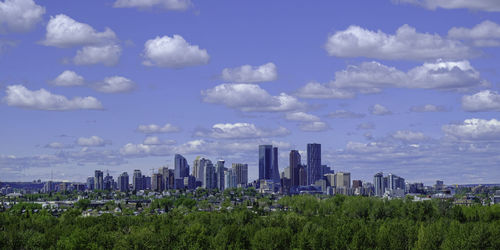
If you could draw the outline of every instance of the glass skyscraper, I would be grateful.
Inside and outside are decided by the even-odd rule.
[[[323,175],[322,171],[321,158],[321,144],[313,143],[311,144],[307,144],[307,165],[308,185],[314,184],[317,180],[318,180],[322,179]]]

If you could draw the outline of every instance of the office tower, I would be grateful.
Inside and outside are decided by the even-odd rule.
[[[248,164],[234,163],[232,165],[233,172],[235,173],[236,179],[236,184],[234,185],[243,185],[243,186],[247,185],[248,181]]]
[[[321,166],[323,175],[326,174],[332,173],[333,174],[334,172],[331,168],[326,165],[323,165]]]
[[[113,177],[109,175],[109,171],[103,181],[103,188],[106,190],[113,190],[114,188],[114,181]]]
[[[207,165],[209,164],[213,166],[212,162],[208,159],[198,156],[194,162],[193,172],[193,176],[195,176],[197,181],[201,181],[203,187],[203,184],[205,178],[206,180],[206,176],[204,172],[206,168]]]
[[[313,143],[311,144],[307,144],[307,169],[308,181],[308,185],[313,184],[318,180],[322,178],[323,175],[321,165],[321,144]]]
[[[88,177],[87,180],[87,189],[90,190],[94,190],[94,177]]]
[[[199,167],[203,169],[203,171],[199,172],[201,175],[202,187],[207,189],[211,189],[215,188],[215,168],[210,160],[202,158]]]
[[[164,179],[162,174],[160,173],[154,173],[151,178],[152,186],[152,190],[159,192],[163,191],[164,187],[163,180]]]
[[[151,176],[144,176],[143,174],[143,190],[151,190],[152,185],[151,184]]]
[[[336,178],[335,174],[329,173],[324,175],[326,179],[327,183],[327,186],[336,187]]]
[[[398,189],[405,190],[405,182],[404,178],[398,176],[391,173],[387,175],[387,187],[385,187],[389,190],[396,190]]]
[[[282,178],[285,178],[290,180],[291,179],[290,168],[291,167],[286,167],[283,172],[283,174]]]
[[[175,179],[185,179],[183,178],[189,176],[189,166],[186,159],[181,155],[179,154],[175,154],[174,159]]]
[[[299,170],[299,186],[304,186],[308,185],[307,182],[308,182],[307,167],[306,165],[300,165]]]
[[[129,177],[127,172],[123,172],[123,173],[119,175],[118,180],[118,189],[122,192],[128,192],[129,190]]]
[[[196,188],[196,178],[194,176],[190,175],[188,177],[184,177],[184,187],[187,189],[192,190]]]
[[[144,189],[143,176],[141,172],[141,171],[136,169],[135,171],[134,169],[133,180],[133,190],[137,191],[142,190]]]
[[[352,183],[352,188],[355,188],[353,189],[360,187],[362,187],[362,181],[360,180],[353,180]]]
[[[382,174],[381,172],[374,175],[374,179],[373,183],[374,187],[374,192],[375,196],[379,196],[380,197],[384,195],[385,189],[383,173]]]
[[[272,176],[273,180],[277,183],[280,183],[279,167],[278,160],[279,155],[278,153],[278,149],[277,147],[273,147],[272,162]]]
[[[236,187],[237,185],[237,177],[235,171],[231,168],[224,172],[225,178],[225,189],[232,188]]]
[[[104,186],[103,185],[103,172],[99,170],[95,170],[94,185],[94,190],[103,190]]]
[[[216,187],[221,191],[225,189],[225,177],[224,173],[228,169],[224,167],[225,160],[218,160],[216,166],[215,170],[216,178]]]
[[[335,174],[336,183],[336,187],[349,188],[351,187],[350,183],[351,185],[350,173],[346,172],[338,172],[336,173]]]
[[[262,180],[266,180],[273,179],[273,168],[272,170],[273,164],[273,149],[272,145],[259,145],[259,179]]]
[[[301,156],[298,150],[291,150],[289,156],[290,171],[291,187],[294,187],[299,186],[299,170],[301,163]]]

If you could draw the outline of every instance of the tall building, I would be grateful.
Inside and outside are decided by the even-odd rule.
[[[272,178],[276,183],[280,183],[279,167],[278,160],[279,155],[278,153],[278,149],[277,147],[273,147],[272,162]]]
[[[290,175],[291,183],[291,187],[294,187],[299,186],[299,170],[301,163],[301,156],[298,150],[291,150],[289,155]]]
[[[360,180],[353,180],[352,183],[352,188],[355,189],[363,186],[362,183],[362,181]]]
[[[118,180],[118,189],[122,192],[128,192],[129,190],[129,177],[127,172],[123,172],[123,173],[119,175]]]
[[[196,180],[201,182],[203,187],[204,180],[205,182],[206,176],[204,172],[209,164],[213,167],[213,166],[212,162],[208,159],[198,156],[195,160],[193,164],[194,165],[193,170],[193,176],[195,176]]]
[[[308,181],[308,185],[313,184],[317,181],[317,180],[322,179],[323,173],[322,174],[321,159],[321,144],[313,143],[311,144],[307,144],[307,167]]]
[[[233,188],[237,186],[236,181],[236,175],[232,168],[230,168],[224,173],[225,177],[225,189],[232,188]]]
[[[186,159],[181,155],[179,154],[175,154],[174,159],[175,179],[184,179],[184,177],[188,177],[189,175],[189,166]]]
[[[389,190],[396,190],[398,189],[405,190],[405,179],[391,173],[387,176],[388,183],[386,188]]]
[[[151,178],[152,186],[152,190],[159,192],[163,191],[164,187],[163,180],[164,179],[162,173],[153,173]]]
[[[307,166],[305,165],[300,165],[299,172],[299,186],[304,186],[308,185],[308,183]]]
[[[236,163],[234,163],[232,164],[233,172],[235,172],[236,178],[236,185],[242,185],[244,186],[248,184],[248,164]]]
[[[87,179],[87,183],[86,185],[88,190],[94,190],[95,185],[94,183],[94,179],[96,178],[92,177],[88,177]]]
[[[373,183],[374,187],[374,192],[375,196],[379,196],[380,197],[384,195],[385,189],[383,173],[381,172],[374,175],[374,179]]]
[[[144,188],[144,184],[143,179],[144,179],[142,174],[141,171],[136,169],[135,171],[134,169],[133,180],[133,190],[137,191],[145,189]]]
[[[103,188],[106,190],[114,190],[115,183],[113,177],[109,175],[109,171],[106,176],[105,178],[104,176],[103,184]]]
[[[225,174],[224,174],[227,169],[227,168],[224,167],[225,161],[223,160],[218,160],[215,168],[216,180],[216,187],[221,191],[225,189]]]
[[[212,189],[216,187],[215,178],[215,168],[210,160],[206,160],[204,165],[200,165],[203,167],[202,183],[202,187],[208,189]]]
[[[336,187],[337,183],[336,185],[336,178],[335,174],[329,173],[324,175],[326,179],[327,183],[327,186]]]
[[[346,172],[337,172],[336,174],[335,172],[336,187],[346,188],[350,188],[351,186],[351,182],[350,173]]]
[[[262,180],[268,180],[273,179],[273,149],[272,145],[259,145],[259,179]]]
[[[103,190],[104,187],[103,182],[103,172],[99,170],[95,170],[94,183],[94,190]]]

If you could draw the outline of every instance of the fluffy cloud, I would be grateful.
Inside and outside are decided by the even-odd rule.
[[[335,73],[335,79],[327,84],[309,83],[304,87],[298,91],[297,96],[311,98],[353,98],[355,92],[366,93],[376,93],[382,91],[382,88],[415,88],[449,90],[460,90],[489,85],[487,81],[481,80],[480,74],[467,60],[461,61],[445,61],[439,60],[432,63],[424,63],[423,65],[415,67],[406,72],[401,71],[393,67],[390,67],[374,61],[361,63],[359,66],[350,65],[344,70]]]
[[[352,92],[335,88],[315,82],[310,82],[303,87],[297,91],[296,96],[303,98],[310,98],[327,99],[329,98],[334,99],[343,99],[352,98],[356,95]]]
[[[314,115],[303,112],[290,112],[285,115],[285,119],[292,121],[307,122],[312,122],[319,121],[320,119],[320,118]]]
[[[181,35],[173,35],[173,37],[166,36],[160,37],[146,41],[143,55],[145,59],[142,63],[147,66],[155,66],[173,68],[181,68],[191,66],[206,64],[209,62],[210,57],[205,49],[200,49],[199,46],[189,44]]]
[[[108,44],[110,45],[96,46],[86,46],[78,50],[77,53],[73,59],[74,64],[79,65],[102,64],[106,66],[113,66],[117,64],[121,55],[122,50],[120,46],[115,44]]]
[[[487,20],[477,25],[470,29],[462,27],[454,27],[448,31],[448,37],[458,39],[472,41],[475,46],[481,47],[485,47],[500,46],[500,25],[491,21]]]
[[[412,27],[406,24],[398,28],[395,35],[387,34],[381,31],[371,31],[358,26],[351,26],[328,37],[325,47],[330,56],[347,57],[363,57],[393,60],[427,60],[440,58],[453,60],[467,58],[473,56],[470,48],[458,41],[444,38],[436,34],[423,33],[419,33]]]
[[[500,140],[500,121],[493,119],[489,120],[479,119],[474,118],[472,119],[467,119],[461,124],[457,124],[443,125],[442,129],[448,137],[460,140],[475,141],[475,140],[484,141],[489,141]]]
[[[389,115],[393,113],[388,109],[382,105],[378,104],[374,104],[370,109],[370,113],[374,115]]]
[[[283,127],[280,127],[276,129],[267,129],[259,128],[253,124],[249,123],[227,123],[225,124],[216,124],[212,126],[211,130],[207,131],[200,130],[195,133],[196,136],[207,137],[218,139],[243,139],[258,138],[271,137],[284,136],[290,134],[289,130]]]
[[[102,32],[98,32],[88,24],[78,22],[71,18],[63,14],[60,14],[51,18],[47,26],[46,37],[42,44],[48,46],[52,46],[62,48],[78,46],[93,46],[106,45],[112,43],[116,40],[116,35],[111,29],[107,28]]]
[[[45,12],[45,8],[36,4],[33,0],[5,0],[4,2],[0,1],[0,33],[11,31],[18,32],[25,32],[31,30],[38,22],[42,20],[42,17]]]
[[[243,83],[266,82],[276,80],[278,76],[277,71],[276,65],[273,63],[269,63],[255,67],[250,66],[252,65],[245,65],[235,68],[227,68],[223,69],[222,73],[222,77],[225,81]]]
[[[148,134],[161,133],[166,133],[179,132],[180,130],[181,129],[171,124],[168,123],[163,126],[160,126],[155,124],[143,125],[139,125],[137,129],[137,131]]]
[[[135,83],[129,79],[119,76],[114,76],[112,77],[108,77],[104,79],[104,80],[93,85],[92,87],[97,91],[105,93],[117,93],[128,92],[134,89],[135,87]]]
[[[81,137],[77,139],[77,143],[79,146],[90,147],[101,147],[107,145],[105,144],[109,144],[109,142],[107,142],[103,139],[100,137],[96,136],[92,136],[90,137]]]
[[[60,149],[71,148],[74,146],[72,145],[64,144],[60,142],[53,142],[51,143],[50,143],[44,146],[45,148],[56,149]]]
[[[462,106],[464,110],[472,112],[491,111],[500,111],[500,96],[497,91],[485,90],[472,95],[467,95],[462,97]]]
[[[327,124],[325,122],[319,121],[315,121],[313,122],[309,122],[301,123],[299,126],[299,127],[302,131],[315,132],[324,131],[328,129],[329,128]]]
[[[398,3],[408,3],[416,5],[432,10],[436,10],[437,8],[450,9],[454,9],[465,8],[473,10],[478,10],[492,12],[496,12],[500,11],[500,2],[493,0],[476,0],[472,1],[468,0],[412,0],[392,0],[393,2]]]
[[[193,5],[190,0],[118,0],[114,3],[113,7],[118,8],[150,8],[158,6],[162,7],[167,10],[182,11],[189,8]]]
[[[52,85],[59,86],[77,86],[84,85],[85,81],[83,77],[74,72],[74,71],[67,70],[63,72],[53,80],[50,82]]]
[[[75,97],[70,100],[64,96],[53,94],[44,89],[32,91],[21,85],[13,85],[7,86],[6,95],[3,100],[10,106],[22,107],[22,108],[42,110],[55,110],[60,111],[65,110],[88,109],[103,109],[101,102],[95,98],[90,96],[86,97]]]
[[[421,112],[419,113],[426,112],[443,112],[448,111],[446,107],[437,105],[427,104],[426,105],[418,106],[414,106],[410,108],[410,111],[413,112]]]
[[[226,105],[227,107],[239,109],[245,112],[259,111],[266,112],[282,112],[299,110],[305,108],[306,104],[302,103],[296,98],[285,93],[282,93],[278,96],[272,96],[266,91],[255,84],[222,84],[214,87],[214,88],[202,91],[203,101],[209,103],[213,103]]]
[[[361,118],[365,117],[365,114],[350,112],[352,111],[338,110],[334,112],[330,112],[332,113],[328,114],[328,117],[333,118],[350,119]]]
[[[358,124],[357,129],[360,130],[368,130],[373,129],[375,128],[375,124],[371,122],[368,122],[364,123]]]
[[[422,141],[427,139],[427,138],[422,132],[404,131],[397,131],[391,135],[395,139],[396,139],[409,142],[417,142]]]

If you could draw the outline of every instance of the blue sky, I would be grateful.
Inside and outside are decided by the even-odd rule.
[[[172,166],[174,153],[182,153],[190,163],[200,154],[214,160],[222,158],[228,163],[248,163],[250,181],[258,176],[258,145],[272,143],[280,148],[280,170],[288,166],[288,152],[292,149],[304,151],[307,143],[322,143],[323,162],[337,171],[350,171],[353,179],[371,180],[378,171],[397,174],[411,181],[422,181],[429,184],[440,178],[447,183],[497,183],[500,178],[500,97],[498,93],[500,30],[500,3],[493,0],[458,0],[302,1],[101,0],[65,1],[0,0],[0,160],[1,180],[17,181],[46,180],[52,171],[56,180],[82,181],[96,169],[108,170],[113,175],[139,168],[147,173],[162,166]]]

